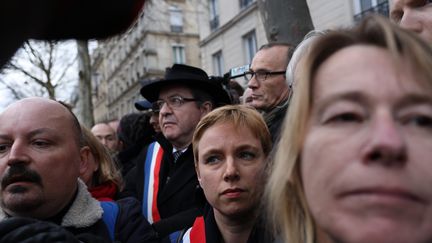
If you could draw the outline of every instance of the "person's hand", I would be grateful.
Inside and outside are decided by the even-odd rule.
[[[79,243],[80,241],[70,232],[66,230],[60,226],[49,222],[41,221],[35,219],[18,217],[13,217],[0,222],[0,242],[5,243],[15,243],[19,242],[24,243],[49,242],[62,242]]]

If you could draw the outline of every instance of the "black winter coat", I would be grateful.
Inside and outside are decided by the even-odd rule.
[[[199,185],[195,171],[194,164],[194,160],[191,146],[180,156],[175,164],[173,163],[172,146],[163,136],[157,136],[156,141],[160,144],[164,151],[159,177],[159,192],[157,196],[157,204],[161,218],[161,220],[153,224],[154,229],[157,231],[161,239],[173,232],[192,226],[194,219],[200,214],[200,210],[198,209],[196,196]],[[141,152],[137,158],[136,162],[136,167],[129,172],[126,178],[126,190],[142,202],[144,189],[144,163],[146,159],[148,146],[146,146]],[[165,184],[169,171],[171,171],[169,181]]]

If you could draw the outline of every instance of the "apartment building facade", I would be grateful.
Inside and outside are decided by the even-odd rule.
[[[257,0],[163,0],[153,1],[147,6],[135,25],[125,34],[102,43],[93,56],[93,60],[95,87],[94,111],[96,121],[114,118],[118,118],[127,113],[135,111],[133,104],[139,98],[140,80],[151,79],[162,76],[165,68],[175,63],[183,63],[203,68],[210,75],[222,75],[232,68],[249,64],[259,47],[267,42],[264,26],[259,12]],[[383,14],[388,14],[388,0],[307,0],[314,27],[321,30],[351,25],[370,12],[377,12]],[[236,79],[241,85],[246,86],[246,81],[242,78]]]
[[[94,116],[96,122],[120,118],[127,113],[135,112],[134,102],[140,99],[139,91],[143,80],[152,80],[162,77],[166,68],[178,63],[200,66],[199,38],[197,10],[198,0],[166,0],[162,1],[147,1],[143,11],[133,26],[125,33],[107,40],[98,42],[98,46],[92,55]]]
[[[200,34],[200,42],[202,67],[210,73],[217,75],[221,75],[228,71],[232,68],[249,64],[253,56],[259,47],[268,42],[265,31],[256,0],[208,0],[209,5],[208,8],[209,14],[203,17],[207,17],[201,21]],[[370,12],[378,12],[385,15],[388,11],[388,0],[307,0],[313,23],[315,28],[320,30],[336,28],[342,26],[348,26],[359,20]],[[246,81],[242,78],[236,79],[241,85],[246,86]]]

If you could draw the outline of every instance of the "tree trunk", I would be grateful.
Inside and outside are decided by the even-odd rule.
[[[306,0],[258,0],[258,4],[261,16],[263,20],[265,30],[269,42],[283,42],[291,44],[295,46],[302,41],[303,37],[310,31],[314,29],[308,6]]]
[[[88,48],[88,41],[78,40],[77,41],[78,56],[79,78],[79,96],[77,106],[77,116],[81,123],[90,128],[94,125],[93,108],[92,102],[91,83],[91,66],[89,53]]]
[[[45,89],[47,90],[49,98],[55,100],[57,99],[56,95],[56,91],[54,86],[52,85],[50,81],[46,83]]]

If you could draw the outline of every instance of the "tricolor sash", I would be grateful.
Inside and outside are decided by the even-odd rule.
[[[163,150],[159,143],[153,141],[148,147],[146,159],[144,167],[144,188],[142,208],[142,213],[151,224],[160,220],[160,216],[159,211],[157,207],[157,200],[159,184],[159,174],[162,161],[163,154]]]
[[[205,229],[205,225],[204,218],[205,217],[201,216],[195,219],[193,226],[186,231],[183,236],[181,241],[179,242],[186,243],[204,243],[206,242]]]

